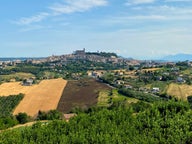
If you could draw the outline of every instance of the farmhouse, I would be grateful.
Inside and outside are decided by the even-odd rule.
[[[24,86],[31,86],[33,83],[33,79],[25,79],[22,84]]]
[[[72,113],[70,114],[64,114],[64,117],[66,121],[69,121],[70,119],[71,118],[77,115],[78,114]]]
[[[99,71],[101,70],[97,71],[89,71],[88,70],[87,75],[94,78],[98,78],[102,76],[103,76],[103,74],[107,71],[101,71],[103,70]]]
[[[127,83],[124,87],[128,89],[132,89],[134,87],[132,86],[128,84]]]
[[[123,85],[125,82],[122,80],[116,80],[116,82],[114,82],[118,85]]]
[[[185,83],[185,80],[181,77],[177,77],[177,82],[181,83]]]
[[[156,93],[160,92],[160,89],[156,87],[155,87],[153,88],[152,89],[152,93]]]

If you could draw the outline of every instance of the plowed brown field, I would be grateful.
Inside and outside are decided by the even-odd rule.
[[[15,82],[16,83],[7,83],[0,85],[0,96],[5,96],[17,94],[21,93],[25,94],[24,98],[16,108],[13,113],[14,115],[19,113],[20,112],[24,112],[31,116],[36,116],[39,110],[44,111],[53,110],[51,109],[56,109],[61,96],[64,89],[67,83],[68,82],[62,79],[53,79],[51,80],[44,80],[39,83],[41,84],[30,86],[23,86],[19,83]]]
[[[102,83],[97,81],[94,79],[81,79],[83,80],[73,81],[68,81],[67,85],[64,90],[61,98],[58,105],[57,109],[60,111],[64,113],[68,113],[72,111],[75,108],[79,108],[86,109],[93,106],[97,104],[99,93],[102,91],[110,90],[111,88],[105,84]]]

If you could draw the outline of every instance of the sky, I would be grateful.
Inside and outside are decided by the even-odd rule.
[[[56,55],[69,54],[76,50],[80,50],[84,48],[90,52],[114,52],[123,57],[130,57],[138,59],[146,59],[159,58],[168,55],[172,55],[180,53],[192,54],[192,0],[32,0],[28,1],[24,0],[5,0],[0,2],[0,57],[44,57],[52,55]]]

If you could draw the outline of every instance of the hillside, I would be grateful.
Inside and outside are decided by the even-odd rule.
[[[192,116],[192,111],[187,103],[181,102],[170,101],[168,102],[158,102],[151,106],[144,103],[131,104],[128,108],[122,107],[115,107],[108,109],[91,109],[88,114],[84,113],[80,114],[69,121],[68,123],[64,121],[53,121],[45,124],[43,123],[37,123],[32,126],[25,128],[20,128],[12,130],[8,130],[0,133],[0,143],[6,144],[15,142],[15,144],[26,143],[39,143],[43,144],[52,143],[60,143],[64,144],[73,143],[86,143],[84,144],[92,143],[96,144],[105,143],[109,143],[114,144],[118,143],[143,144],[161,144],[173,143],[187,144],[192,142],[191,128]]]

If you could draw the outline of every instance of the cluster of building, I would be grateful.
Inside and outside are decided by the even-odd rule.
[[[128,65],[128,64],[132,65],[136,65],[139,64],[139,61],[135,60],[131,60],[123,58],[115,57],[117,56],[105,57],[100,55],[98,51],[98,53],[86,53],[85,49],[81,50],[77,50],[75,51],[71,54],[64,55],[58,56],[54,56],[54,55],[47,58],[46,57],[46,62],[51,62],[58,61],[63,64],[64,63],[65,63],[81,60],[89,61],[93,62],[110,63],[116,64],[120,63],[124,63]]]

